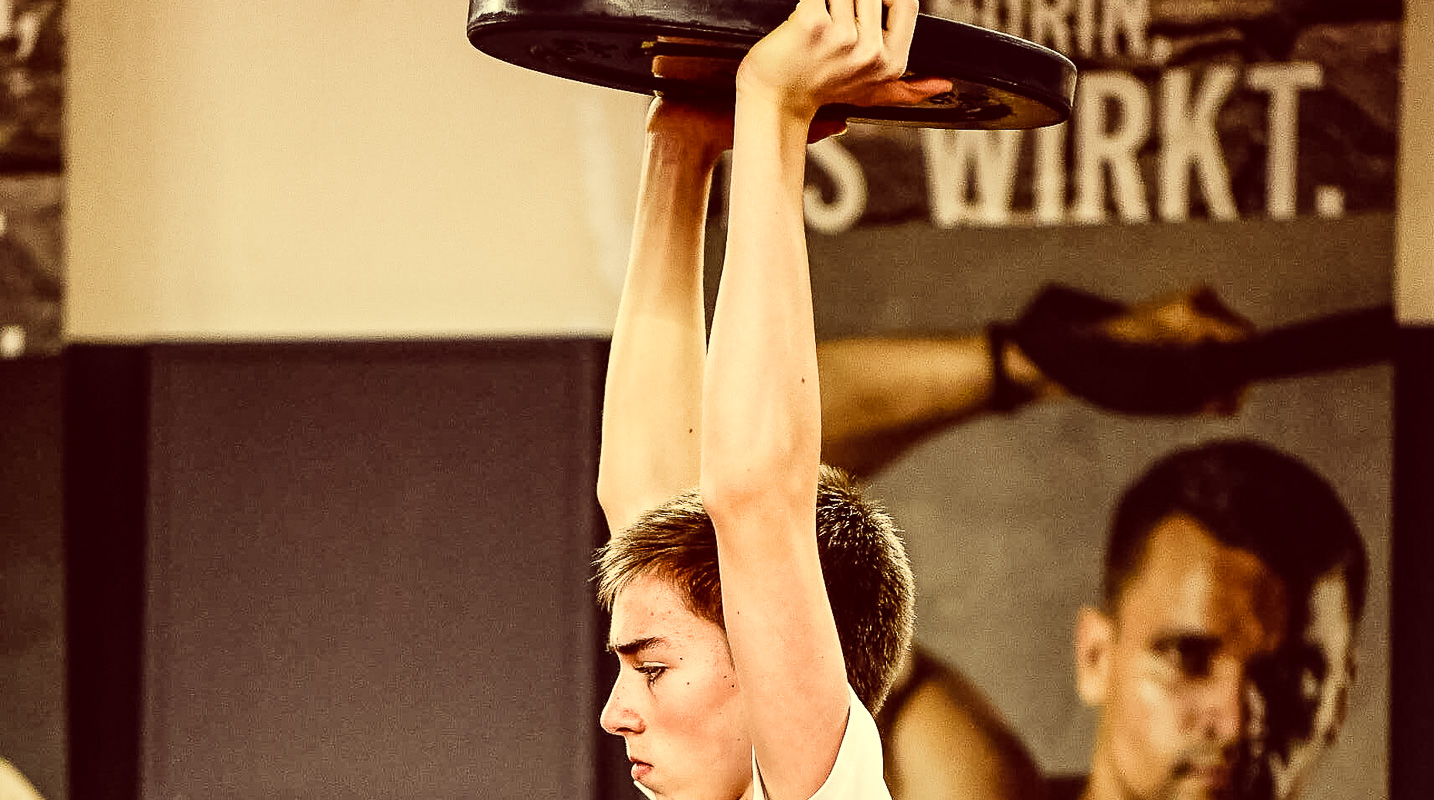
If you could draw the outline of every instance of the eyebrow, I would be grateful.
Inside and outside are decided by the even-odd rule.
[[[1175,629],[1159,632],[1151,641],[1151,647],[1158,648],[1181,645],[1186,646],[1196,646],[1208,648],[1212,650],[1217,649],[1223,643],[1220,636],[1202,631],[1187,629]]]
[[[649,648],[665,645],[667,641],[658,635],[650,637],[645,637],[622,643],[608,643],[605,649],[609,653],[615,653],[621,655],[630,656]]]

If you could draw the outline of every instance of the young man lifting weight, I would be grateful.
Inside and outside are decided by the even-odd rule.
[[[838,127],[812,120],[825,104],[911,104],[952,88],[946,79],[902,80],[917,10],[916,0],[801,0],[789,19],[753,47],[739,67],[733,117],[657,100],[650,114],[632,253],[609,364],[598,494],[614,536],[599,558],[600,596],[613,613],[609,644],[622,666],[602,715],[603,728],[625,738],[634,780],[649,796],[691,798],[886,798],[879,741],[870,712],[878,706],[911,633],[911,575],[889,519],[860,500],[840,476],[820,469],[820,404],[802,204],[805,145]],[[730,141],[733,153],[727,250],[709,346],[705,337],[701,280],[702,235],[712,166]]]

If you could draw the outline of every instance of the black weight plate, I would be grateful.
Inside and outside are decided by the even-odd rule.
[[[468,39],[478,50],[515,65],[582,82],[639,93],[731,102],[736,66],[751,45],[786,19],[793,7],[791,0],[651,0],[575,3],[570,0],[470,0]],[[1063,122],[1069,116],[1077,72],[1069,60],[1054,51],[1002,33],[923,14],[918,17],[908,63],[910,74],[951,78],[956,88],[917,106],[834,106],[823,109],[823,117],[941,128],[1009,129],[1032,128]],[[662,76],[653,74],[655,59]]]

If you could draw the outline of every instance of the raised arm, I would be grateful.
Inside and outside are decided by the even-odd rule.
[[[790,19],[754,47],[739,69],[727,251],[712,332],[703,401],[701,493],[717,534],[725,624],[752,742],[769,797],[808,798],[822,785],[835,761],[846,725],[849,695],[839,640],[822,579],[815,539],[815,506],[820,444],[820,401],[801,196],[807,130],[819,106],[829,102],[912,102],[951,87],[948,81],[900,82],[916,14],[916,0],[900,0],[890,6],[888,30],[882,30],[882,0],[801,0]]]
[[[656,99],[648,116],[644,159],[629,263],[611,347],[604,398],[601,449],[597,492],[612,534],[621,532],[642,513],[698,484],[702,378],[705,356],[705,315],[702,286],[702,252],[706,213],[713,166],[730,141],[730,124],[724,116],[708,115],[698,109],[667,104]]]
[[[817,352],[822,376],[823,461],[861,477],[870,477],[913,447],[931,437],[993,411],[1009,411],[1032,402],[1067,396],[1067,389],[1050,379],[1009,338],[975,334],[912,338],[890,337],[849,338],[822,342]],[[1254,326],[1225,306],[1209,287],[1198,286],[1145,300],[1126,308],[1098,326],[1106,340],[1156,348],[1166,344],[1174,349],[1202,342],[1236,342],[1251,336]],[[1220,388],[1191,402],[1207,412],[1234,412],[1240,398]],[[1005,398],[998,398],[998,369],[1005,384]]]
[[[939,337],[865,337],[821,341],[817,357],[822,378],[822,460],[859,478],[869,478],[924,439],[994,410],[1003,410],[997,402],[997,369],[1003,370],[1007,396],[1022,404],[1062,395],[1060,388],[1048,380],[1014,346],[979,334]],[[999,354],[992,354],[992,346],[1003,348]]]

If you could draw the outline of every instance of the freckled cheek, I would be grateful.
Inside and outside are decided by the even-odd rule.
[[[734,675],[728,665],[725,670],[716,671],[706,688],[705,705],[710,711],[708,716],[713,726],[713,732],[717,739],[735,742],[738,747],[749,748],[745,735],[744,714]]]
[[[677,749],[687,752],[694,763],[705,764],[704,770],[714,775],[732,772],[740,773],[750,769],[750,743],[746,737],[739,706],[735,703],[716,702],[711,694],[688,693],[687,702],[676,706],[671,714],[666,716],[667,729],[673,735]],[[689,690],[694,686],[683,686]]]

